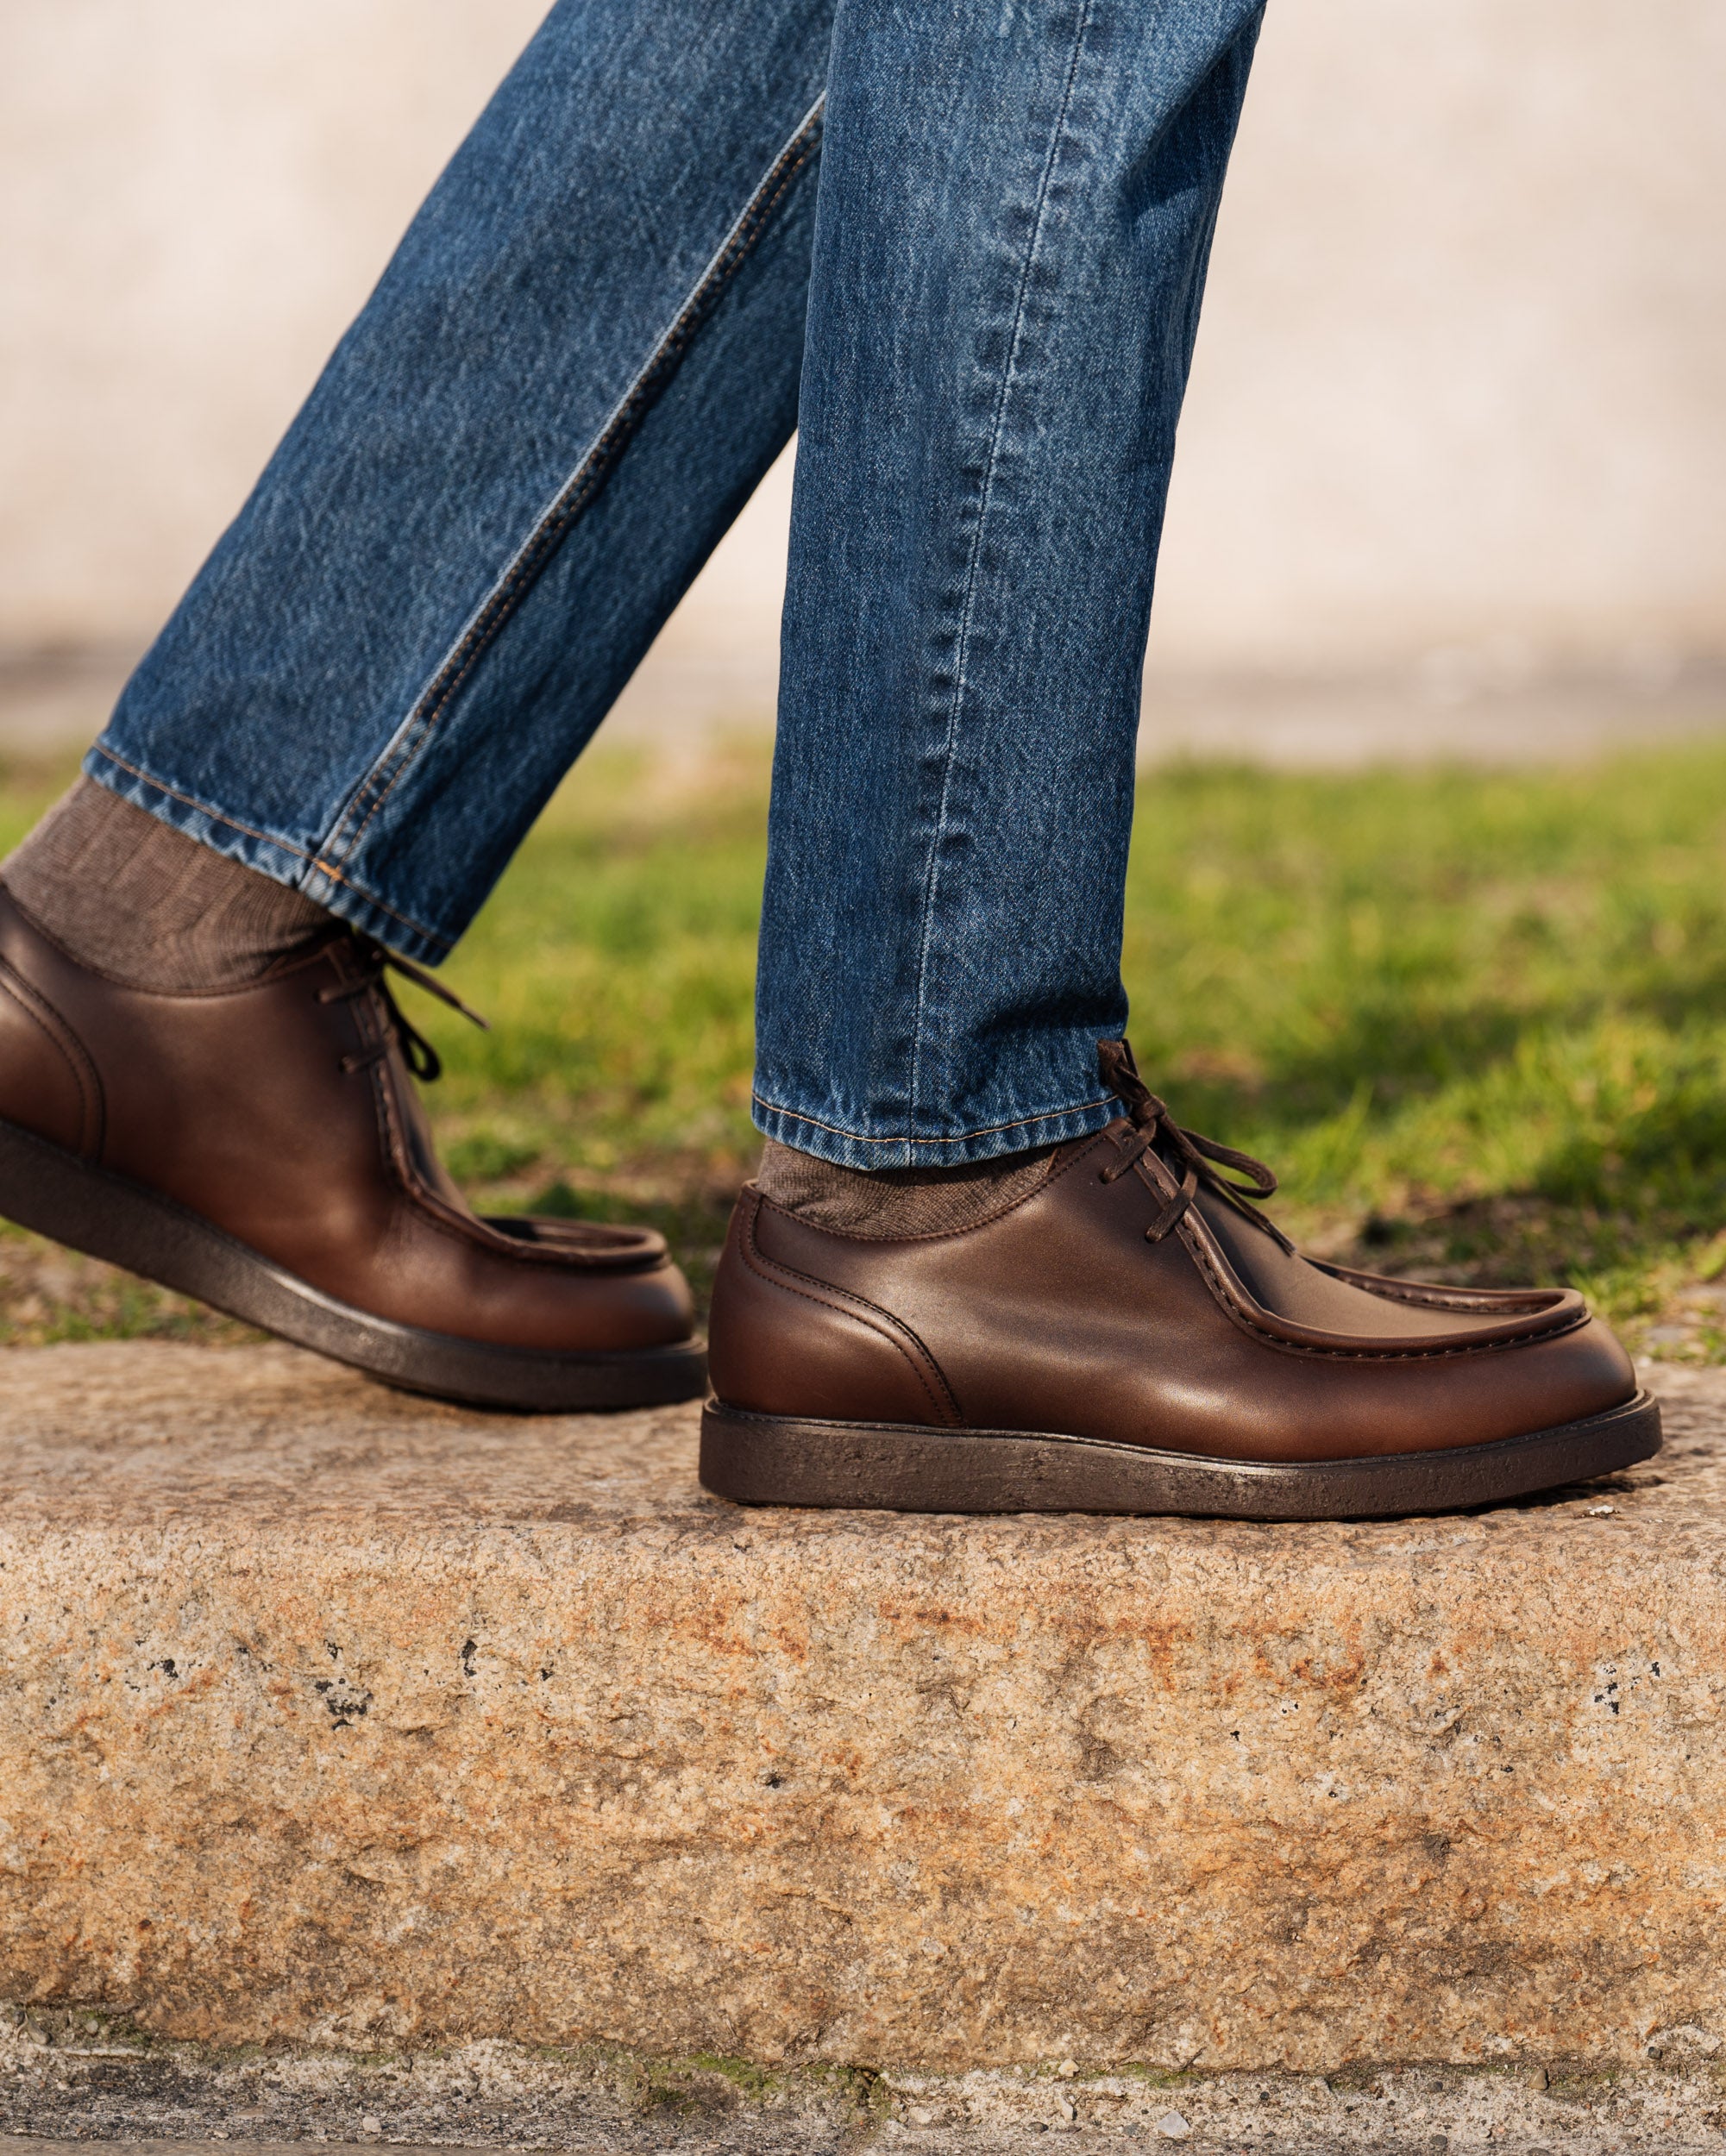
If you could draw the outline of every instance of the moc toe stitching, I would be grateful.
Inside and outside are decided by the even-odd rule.
[[[1476,1335],[1459,1340],[1439,1339],[1415,1344],[1364,1337],[1356,1341],[1297,1337],[1307,1330],[1246,1299],[1214,1262],[1195,1231],[1183,1219],[1176,1230],[1218,1304],[1232,1321],[1277,1351],[1346,1360],[1420,1360],[1503,1351],[1563,1336],[1589,1321],[1587,1307],[1558,1313],[1549,1323],[1507,1333]]]
[[[1572,1307],[1585,1308],[1584,1300],[1576,1289],[1497,1289],[1402,1280],[1356,1269],[1309,1257],[1305,1262],[1331,1277],[1382,1299],[1416,1307],[1489,1313],[1497,1310],[1508,1314]]]

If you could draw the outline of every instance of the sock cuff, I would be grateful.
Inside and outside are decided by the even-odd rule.
[[[975,1225],[1032,1193],[1047,1178],[1056,1148],[1047,1147],[940,1169],[857,1169],[836,1164],[768,1138],[756,1181],[763,1194],[781,1208],[820,1227],[876,1239],[957,1232]]]
[[[160,993],[208,993],[241,986],[260,976],[277,957],[327,926],[334,917],[304,894],[229,858],[82,775],[0,867],[0,880],[53,937],[79,962],[131,986]]]

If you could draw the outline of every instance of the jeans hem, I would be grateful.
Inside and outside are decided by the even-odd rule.
[[[361,886],[315,864],[311,853],[277,836],[265,832],[182,792],[97,743],[87,753],[82,768],[85,775],[125,800],[229,859],[299,892],[351,926],[405,956],[436,965],[447,957],[455,940],[405,917]]]
[[[1110,1095],[1067,1108],[1040,1112],[948,1138],[913,1138],[901,1133],[882,1138],[850,1131],[828,1122],[768,1101],[757,1094],[752,1096],[752,1116],[756,1128],[767,1137],[837,1165],[858,1169],[934,1169],[982,1162],[1095,1133],[1123,1112],[1120,1104]]]

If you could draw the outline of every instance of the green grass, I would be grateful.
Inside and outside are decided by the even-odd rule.
[[[1157,771],[1143,780],[1128,896],[1126,966],[1139,1061],[1183,1121],[1270,1159],[1284,1179],[1284,1219],[1324,1249],[1454,1278],[1572,1280],[1637,1335],[1657,1316],[1679,1352],[1725,1353],[1726,1293],[1698,1288],[1726,1263],[1726,749],[1692,747],[1560,772],[1297,775],[1202,766]],[[480,1203],[656,1219],[706,1273],[731,1193],[756,1148],[748,1119],[753,941],[763,851],[765,764],[743,750],[682,781],[615,755],[591,758],[566,785],[446,972],[452,985],[493,1020],[483,1035],[408,987],[402,993],[448,1064],[431,1100],[449,1161]],[[11,1325],[13,1338],[185,1328],[185,1306],[110,1292],[101,1307],[68,1290]],[[16,777],[0,792],[0,839],[22,831],[51,787]]]

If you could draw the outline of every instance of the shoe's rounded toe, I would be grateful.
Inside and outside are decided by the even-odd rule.
[[[1591,1315],[1570,1332],[1507,1347],[1495,1360],[1497,1366],[1491,1374],[1501,1395],[1492,1438],[1518,1437],[1535,1431],[1581,1422],[1619,1407],[1635,1397],[1639,1388],[1633,1362],[1616,1335],[1604,1321]]]

